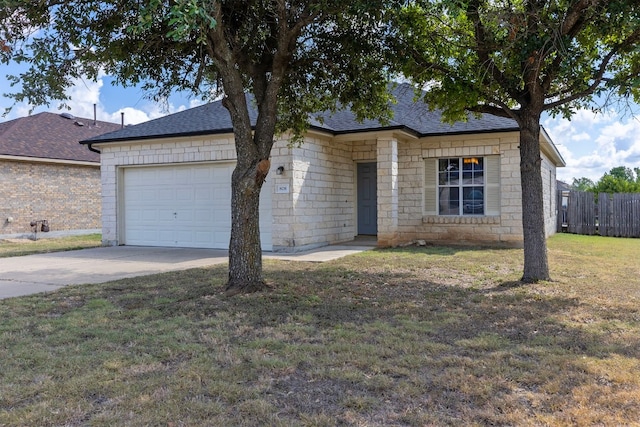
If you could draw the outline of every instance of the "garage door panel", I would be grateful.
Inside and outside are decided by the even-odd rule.
[[[132,230],[128,231],[129,240],[128,244],[135,245],[145,245],[145,242],[152,241],[158,241],[160,246],[164,243],[168,246],[173,239],[173,233],[168,231],[159,230],[137,229]]]
[[[124,193],[122,198],[124,205],[124,243],[131,245],[217,248],[228,248],[230,238],[231,220],[231,177],[234,165],[230,164],[200,164],[126,168],[124,172]],[[264,187],[261,196],[260,217],[261,239],[264,250],[271,250],[271,185],[269,179]]]
[[[143,191],[141,190],[137,190],[131,189],[127,194],[125,201],[130,200],[140,200],[142,197]]]
[[[161,212],[154,210],[145,209],[140,212],[140,217],[141,221],[146,222],[144,221],[148,222],[152,221],[154,222],[158,221],[161,221],[163,216]]]
[[[217,200],[227,200],[230,207],[231,199],[231,194],[230,190],[224,189],[214,189],[213,193],[212,194],[212,199]]]
[[[203,244],[207,244],[208,242],[213,241],[213,233],[206,231],[200,231],[202,232],[195,233],[194,239],[199,243]]]
[[[210,168],[206,167],[199,168],[194,168],[192,177],[191,182],[194,184],[202,184],[200,183],[209,184],[215,182],[213,178],[214,176],[213,172]]]
[[[214,198],[214,192],[209,188],[203,188],[199,187],[194,189],[195,194],[195,198],[198,204],[207,203],[211,202]]]
[[[184,191],[178,191],[174,199],[178,201],[178,206],[182,207],[183,202],[184,203],[189,204],[191,205],[196,203],[193,190],[191,189],[184,189]]]
[[[187,184],[191,182],[192,170],[194,169],[188,168],[181,168],[179,169],[174,169],[173,172],[173,181],[174,183],[183,184]]]
[[[226,181],[231,182],[231,175],[233,171],[233,169],[227,170],[225,170],[221,168],[218,168],[211,171],[211,175],[214,183],[222,182]]]
[[[198,226],[204,226],[208,225],[211,221],[213,216],[212,210],[208,209],[200,209],[193,212],[193,222]]]
[[[156,189],[149,188],[141,192],[140,200],[147,202],[151,202],[152,203],[156,201],[163,200],[164,194],[160,191]],[[165,200],[170,199],[172,194],[165,194],[168,196]],[[172,193],[172,190],[168,190],[169,193]]]
[[[160,202],[165,201],[170,201],[175,199],[176,195],[176,193],[174,189],[170,189],[160,190],[162,191],[155,190],[155,191],[150,189],[147,193],[148,194],[153,195],[153,199],[152,197],[150,201],[156,201]]]

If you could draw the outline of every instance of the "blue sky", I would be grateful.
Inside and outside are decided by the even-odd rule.
[[[573,178],[586,177],[595,181],[612,168],[617,166],[640,167],[640,116],[636,118],[628,112],[611,110],[597,114],[587,110],[580,110],[574,115],[571,121],[558,117],[545,117],[542,123],[567,163],[567,167],[558,169],[558,179],[571,183]],[[138,89],[111,86],[111,79],[107,76],[103,76],[96,82],[85,80],[78,80],[74,86],[67,91],[73,100],[68,102],[71,108],[70,112],[77,117],[93,118],[93,104],[97,104],[97,119],[119,123],[123,111],[125,124],[136,124],[202,104],[200,100],[177,95],[170,98],[166,104],[162,105],[146,99],[143,92]],[[9,115],[0,118],[0,122],[26,116],[31,107],[23,103],[14,106]],[[1,95],[13,91],[4,78],[0,78],[0,113],[14,101]],[[15,66],[0,65],[0,76],[20,73]],[[60,112],[58,103],[53,103],[48,107],[42,106],[34,108],[34,113],[45,111]]]

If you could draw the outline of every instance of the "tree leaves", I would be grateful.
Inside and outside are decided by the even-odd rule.
[[[612,90],[638,98],[638,85],[634,83],[640,75],[640,53],[636,48],[640,35],[640,6],[637,1],[599,1],[555,0],[534,2],[473,0],[466,1],[444,0],[439,1],[416,1],[396,14],[398,33],[410,55],[400,66],[403,72],[421,84],[434,80],[438,82],[428,96],[429,103],[445,110],[445,116],[450,119],[465,116],[461,108],[490,111],[489,106],[498,107],[506,112],[533,107],[569,117],[575,109],[591,104],[594,95]],[[535,93],[543,93],[543,103],[536,106]]]
[[[169,10],[169,25],[172,29],[166,34],[175,41],[186,39],[195,29],[199,29],[200,36],[196,38],[196,42],[201,44],[206,42],[206,37],[203,35],[209,30],[214,28],[216,24],[216,20],[210,15],[205,3],[197,0],[176,0],[171,6]]]

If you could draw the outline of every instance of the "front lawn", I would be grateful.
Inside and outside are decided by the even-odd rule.
[[[58,238],[39,238],[38,240],[22,239],[6,239],[0,240],[0,257],[11,257],[43,253],[64,251],[88,248],[97,247],[101,246],[101,234],[84,235],[70,236]]]
[[[265,276],[274,289],[265,293],[225,298],[220,295],[227,273],[225,266],[176,272],[97,285],[69,287],[54,293],[0,301],[0,425],[21,426],[260,426],[589,425],[637,425],[640,404],[640,240],[561,235],[549,239],[549,257],[555,281],[521,286],[522,250],[440,247],[375,250],[322,264],[276,261],[265,262]]]

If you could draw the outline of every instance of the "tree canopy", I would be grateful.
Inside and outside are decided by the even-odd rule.
[[[587,178],[573,179],[572,189],[579,191],[590,191],[596,193],[640,193],[640,167],[632,169],[625,166],[619,166],[613,168],[607,172],[595,183],[591,180]]]
[[[66,99],[65,89],[78,77],[95,79],[101,71],[115,77],[115,83],[125,86],[140,85],[153,99],[162,100],[175,90],[188,91],[206,100],[222,95],[233,124],[237,162],[232,178],[232,226],[229,253],[229,294],[257,290],[263,286],[258,211],[260,189],[269,170],[269,157],[277,132],[291,131],[297,137],[308,127],[310,114],[347,105],[361,118],[384,118],[389,116],[387,83],[389,79],[386,63],[384,12],[394,9],[393,1],[357,0],[346,3],[336,0],[237,0],[204,2],[197,0],[45,0],[34,2],[5,0],[0,13],[1,60],[29,63],[30,69],[18,76],[10,77],[12,83],[21,85],[13,99],[37,105],[46,104],[53,99]],[[255,122],[251,122],[246,93],[250,93],[258,114]]]
[[[640,100],[640,51],[637,46],[640,39],[640,3],[636,0],[416,0],[397,13],[396,34],[400,69],[421,87],[428,88],[425,98],[430,107],[443,109],[447,121],[464,119],[468,113],[487,113],[514,119],[520,127],[520,170],[522,191],[524,246],[525,257],[523,281],[550,279],[546,251],[540,145],[540,118],[544,111],[570,117],[577,108],[590,107],[595,97],[609,94]]]
[[[28,64],[29,70],[8,79],[21,89],[7,96],[36,105],[47,105],[53,100],[68,100],[65,90],[79,77],[95,79],[101,71],[115,78],[114,85],[140,86],[148,97],[159,101],[165,99],[174,91],[187,91],[204,100],[214,99],[224,92],[224,64],[237,71],[246,92],[257,94],[278,81],[278,131],[303,130],[309,119],[308,114],[349,104],[360,117],[388,117],[386,87],[389,77],[383,63],[385,51],[380,32],[384,5],[392,2],[370,1],[341,2],[330,0],[284,2],[273,0],[202,2],[195,0],[77,0],[62,2],[55,0],[32,2],[5,0],[0,15],[0,57],[4,63],[11,61]]]
[[[594,187],[595,183],[591,179],[584,177],[580,178],[574,178],[571,185],[571,189],[577,191],[588,191]]]
[[[404,49],[403,69],[406,75],[429,87],[426,98],[429,105],[443,109],[449,121],[464,118],[468,111],[481,112],[520,119],[521,112],[532,109],[570,117],[577,108],[593,108],[595,96],[613,93],[640,101],[640,51],[637,47],[640,40],[640,5],[637,1],[621,0],[548,0],[544,1],[512,0],[458,0],[418,1],[403,9],[398,24],[401,40],[400,49]]]

